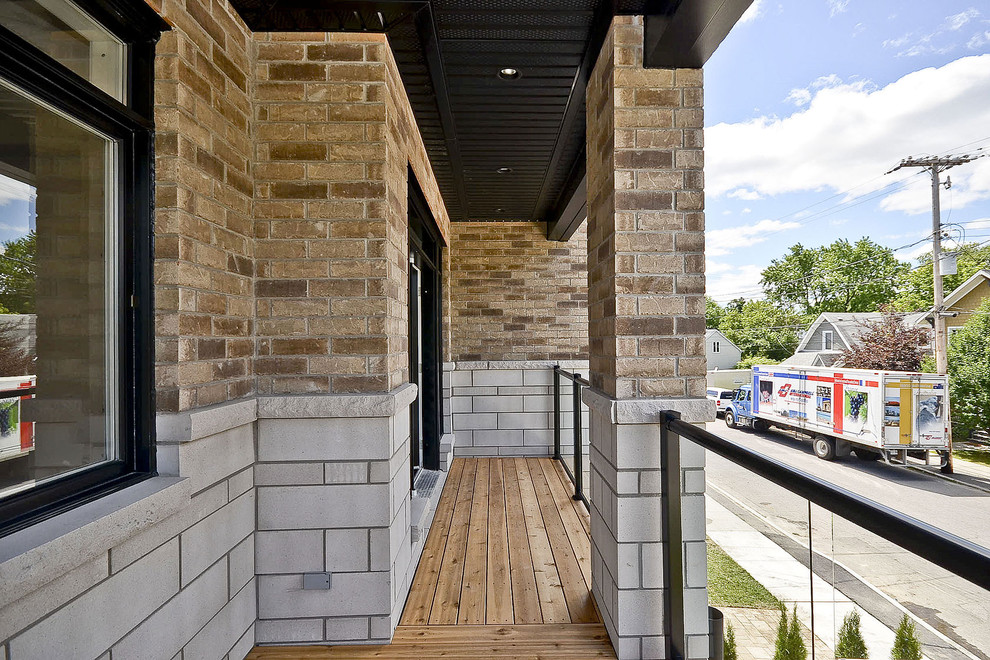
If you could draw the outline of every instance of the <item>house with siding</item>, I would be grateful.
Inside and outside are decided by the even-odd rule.
[[[734,369],[742,357],[742,350],[728,339],[720,330],[709,328],[705,332],[707,370],[717,370]]]
[[[867,323],[880,320],[884,315],[880,312],[871,312],[853,313],[844,312],[840,313],[822,313],[813,321],[803,336],[793,355],[783,361],[782,364],[830,367],[839,360],[843,351],[857,345],[861,337],[868,329]],[[905,314],[904,321],[905,325],[915,325],[923,317],[924,313]]]
[[[946,329],[949,337],[965,325],[983,302],[990,294],[990,269],[981,269],[974,274],[944,298],[945,320]],[[918,317],[914,324],[933,328],[934,310],[930,310]]]
[[[261,2],[250,0],[29,0],[0,4],[0,178],[26,200],[22,220],[33,231],[33,279],[18,286],[33,306],[37,385],[21,402],[23,457],[0,464],[0,658],[264,658],[268,647],[406,643],[424,633],[440,644],[466,622],[482,645],[512,643],[631,658],[708,656],[703,452],[682,452],[681,539],[673,548],[658,524],[661,410],[694,424],[715,418],[706,396],[702,66],[751,0],[554,3],[477,8],[469,2]],[[554,365],[582,374],[588,433],[588,508],[564,494],[563,472],[553,463]]]

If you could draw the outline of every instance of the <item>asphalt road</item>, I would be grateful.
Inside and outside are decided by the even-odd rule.
[[[949,660],[975,657],[990,660],[990,594],[815,505],[812,510],[811,543],[817,554],[813,565],[817,574],[835,585],[866,610],[893,629],[902,614],[891,598],[955,644],[923,627],[919,628],[927,657]],[[721,436],[986,547],[990,547],[990,493],[901,466],[863,461],[852,456],[829,462],[816,458],[808,441],[774,430],[765,433],[727,428],[722,420],[707,424],[709,430]],[[710,495],[775,541],[807,566],[809,533],[807,501],[709,452],[707,475]],[[959,652],[957,645],[969,653]]]

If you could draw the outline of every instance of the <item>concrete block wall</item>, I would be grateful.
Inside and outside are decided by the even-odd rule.
[[[91,503],[4,538],[0,544],[0,648],[9,660],[110,657],[167,660],[173,656],[242,659],[254,644],[257,609],[255,567],[254,415],[252,401],[209,408],[192,417],[179,414],[159,418],[160,472],[165,475]]]
[[[460,456],[548,456],[553,454],[553,362],[525,361],[485,361],[481,362],[459,362],[450,374],[451,382],[450,408],[455,439],[454,454]],[[571,383],[561,378],[561,401],[562,453],[573,453],[573,405]],[[574,360],[557,362],[566,371],[587,373],[587,361]],[[582,425],[586,430],[588,423],[587,407],[582,405]],[[585,445],[589,436],[584,433]]]
[[[257,643],[388,642],[397,623],[411,582],[413,548],[410,533],[409,407],[415,396],[415,386],[406,385],[389,394],[286,397],[262,397],[259,402],[257,483],[258,495],[257,569],[259,584]],[[330,590],[303,590],[303,573],[331,572]]]

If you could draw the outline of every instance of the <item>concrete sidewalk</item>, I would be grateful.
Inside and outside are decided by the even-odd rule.
[[[954,457],[953,465],[954,473],[950,475],[943,475],[940,471],[938,464],[927,465],[922,461],[915,459],[909,459],[907,466],[939,477],[988,492],[990,492],[990,466],[983,464]]]
[[[855,609],[855,604],[841,592],[816,575],[811,583],[808,569],[764,535],[710,497],[706,497],[706,504],[708,536],[777,598],[792,607],[796,603],[798,618],[806,627],[811,627],[812,609],[809,584],[814,586],[814,634],[832,650],[835,646],[837,633],[844,616]],[[889,658],[895,632],[860,608],[862,633],[872,658]]]

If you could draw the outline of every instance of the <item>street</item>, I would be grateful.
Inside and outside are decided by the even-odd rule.
[[[812,510],[812,546],[817,555],[814,561],[815,572],[892,629],[902,613],[890,598],[925,623],[917,627],[928,658],[990,658],[990,594],[816,506]],[[709,430],[723,437],[981,545],[990,547],[990,493],[901,466],[860,460],[852,456],[829,462],[814,457],[810,442],[775,430],[763,433],[727,427],[721,419],[708,424]],[[808,526],[808,502],[718,456],[708,453],[708,495],[783,547],[807,567]],[[832,596],[816,594],[816,600]]]

